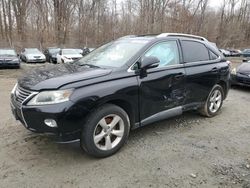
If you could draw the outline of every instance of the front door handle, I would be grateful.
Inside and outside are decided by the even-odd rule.
[[[178,73],[178,74],[174,76],[176,80],[178,80],[184,77],[184,73]]]

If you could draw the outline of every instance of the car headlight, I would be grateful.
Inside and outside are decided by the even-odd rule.
[[[236,75],[237,73],[237,72],[236,68],[233,68],[231,72],[231,74]]]
[[[29,60],[34,59],[34,57],[32,56],[27,56],[28,61]]]
[[[72,59],[65,56],[62,57],[67,60],[71,60]]]
[[[12,62],[18,62],[20,60],[17,58],[15,59],[13,59]]]
[[[27,105],[39,105],[54,104],[61,103],[69,100],[69,98],[73,91],[71,90],[58,90],[54,91],[44,91],[39,93],[29,101]]]

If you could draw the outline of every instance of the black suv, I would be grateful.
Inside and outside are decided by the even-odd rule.
[[[105,157],[113,154],[120,149],[128,137],[130,130],[161,120],[175,116],[189,110],[198,110],[207,117],[215,116],[221,108],[223,101],[227,95],[229,87],[230,72],[228,63],[224,57],[214,45],[202,37],[192,35],[169,33],[164,33],[159,35],[143,36],[127,36],[106,44],[71,64],[49,65],[33,71],[19,79],[11,94],[11,105],[14,116],[28,129],[34,132],[43,133],[48,132],[57,134],[62,142],[69,142],[78,139],[82,148],[89,154],[98,157]]]

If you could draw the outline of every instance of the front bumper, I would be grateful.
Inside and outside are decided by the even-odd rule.
[[[84,114],[87,114],[87,112],[70,101],[65,102],[58,104],[38,106],[29,106],[25,105],[25,103],[20,106],[18,106],[15,100],[14,93],[11,96],[11,108],[12,112],[16,119],[20,121],[25,127],[27,129],[33,132],[42,133],[52,133],[57,137],[60,142],[66,142],[79,139],[81,134],[81,130],[83,125],[84,119]],[[57,127],[51,127],[47,126],[44,122],[45,119],[54,119],[57,123]]]
[[[0,63],[0,68],[3,68],[8,67],[6,68],[11,67],[20,67],[20,63],[18,62],[16,63]]]
[[[63,62],[66,63],[71,63],[75,61],[72,59],[63,59]]]
[[[231,85],[236,85],[250,87],[250,76],[241,74],[239,73],[238,73],[235,75],[231,74]]]

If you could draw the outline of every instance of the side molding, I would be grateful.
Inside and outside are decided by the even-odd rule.
[[[166,119],[176,116],[181,115],[183,111],[182,108],[182,106],[180,106],[167,110],[163,111],[153,115],[147,118],[142,120],[141,122],[141,126],[146,126],[144,125],[150,124],[154,122],[160,121]]]

